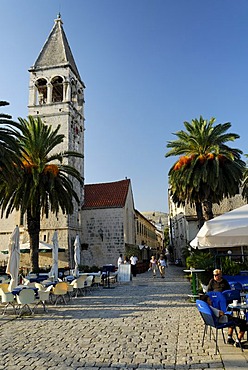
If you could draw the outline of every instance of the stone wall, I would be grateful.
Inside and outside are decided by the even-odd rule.
[[[82,224],[82,236],[83,249],[81,252],[81,264],[86,265],[96,265],[100,267],[106,264],[111,263],[115,265],[117,262],[118,257],[120,253],[124,253],[125,248],[124,239],[123,209],[119,208],[113,209],[100,209],[84,210]]]

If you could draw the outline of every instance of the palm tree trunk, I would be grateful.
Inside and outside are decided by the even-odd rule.
[[[195,204],[197,217],[198,223],[198,227],[199,229],[203,226],[205,219],[204,221],[202,206],[201,202],[196,202]]]
[[[213,213],[212,206],[212,202],[209,200],[204,200],[203,203],[204,216],[206,220],[209,220],[214,218]]]
[[[39,242],[40,222],[40,209],[36,210],[35,216],[34,214],[33,216],[30,209],[28,209],[27,212],[27,223],[30,242],[30,260],[32,272],[38,272],[39,270]]]

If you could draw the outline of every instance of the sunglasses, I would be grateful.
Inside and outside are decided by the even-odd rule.
[[[214,274],[214,276],[219,276],[221,274]]]

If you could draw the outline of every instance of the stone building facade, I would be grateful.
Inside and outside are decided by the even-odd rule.
[[[125,254],[127,245],[131,245],[135,246],[135,216],[133,196],[130,179],[126,179],[115,182],[85,185],[85,202],[82,211],[82,235],[81,244],[82,248],[81,255],[81,264],[86,265],[93,265],[102,266],[106,264],[112,264],[116,265],[120,253]]]
[[[156,225],[147,218],[141,213],[137,210],[135,210],[136,222],[136,243],[142,251],[142,259],[149,259],[151,255],[157,256],[163,249],[163,232],[157,229]]]

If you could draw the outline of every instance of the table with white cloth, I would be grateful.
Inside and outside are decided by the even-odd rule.
[[[192,285],[192,294],[193,298],[197,298],[198,296],[198,273],[205,272],[205,270],[203,269],[193,269],[193,268],[191,269],[183,270],[184,272],[191,273]]]
[[[56,281],[48,281],[43,284],[46,289],[48,287],[51,286],[55,287],[56,285],[59,281],[58,280]]]
[[[248,304],[246,303],[237,303],[239,304],[230,303],[228,306],[229,309],[231,309],[232,313],[236,312],[238,317],[245,318],[246,320],[246,315],[248,312]]]
[[[24,277],[31,283],[35,282],[39,283],[43,283],[41,282],[49,278],[49,277],[47,273],[40,273],[38,274],[29,274],[26,276]]]
[[[101,276],[101,272],[89,272],[87,273],[79,273],[79,277],[82,276],[93,276],[93,277],[97,276]],[[75,281],[76,277],[72,275],[69,275],[65,277],[64,281],[69,282],[67,283],[71,283],[74,279]]]

